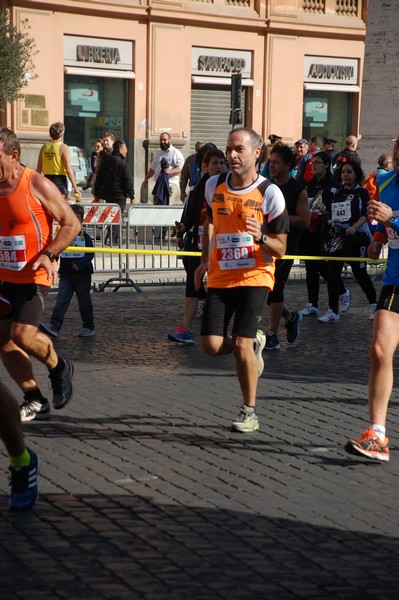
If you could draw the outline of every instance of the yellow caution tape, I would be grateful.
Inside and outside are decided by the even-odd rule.
[[[96,253],[126,254],[135,255],[148,255],[187,256],[201,256],[201,252],[169,250],[151,250],[137,249],[115,248],[85,247],[79,247],[79,252]],[[319,256],[287,255],[285,255],[281,258],[289,260],[318,260],[331,261],[356,262],[381,263],[386,263],[388,259],[384,258],[375,259],[356,257]],[[77,247],[68,247],[63,251],[68,252],[76,252]]]

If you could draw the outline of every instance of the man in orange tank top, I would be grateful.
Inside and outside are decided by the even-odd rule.
[[[24,421],[38,417],[47,418],[50,412],[48,401],[43,398],[34,378],[30,357],[33,356],[48,368],[53,391],[53,404],[56,409],[63,408],[71,400],[73,391],[72,385],[73,365],[72,361],[57,356],[50,339],[37,330],[42,316],[44,300],[55,276],[55,261],[59,253],[68,246],[80,230],[79,221],[54,184],[36,172],[19,164],[20,144],[15,134],[7,128],[0,128],[0,354],[6,370],[24,392],[24,402],[20,408],[20,415],[14,401],[4,390],[0,397],[0,434],[11,457],[11,486],[10,507],[20,511],[30,507],[37,500],[37,485],[36,495],[27,488],[22,495],[18,491],[24,478],[27,486],[30,477],[35,478],[38,470],[38,457],[33,451],[26,451],[20,429],[21,416]],[[53,219],[61,225],[56,236],[52,240],[51,231]]]
[[[262,140],[252,129],[241,127],[230,132],[227,142],[226,154],[230,170],[229,174],[212,177],[206,183],[205,194],[208,206],[208,218],[204,226],[201,265],[196,269],[195,280],[196,288],[200,286],[201,277],[208,271],[208,290],[204,309],[201,333],[201,349],[211,356],[234,353],[243,402],[238,418],[231,426],[234,431],[246,433],[259,430],[259,422],[255,411],[257,383],[264,367],[262,353],[265,343],[265,334],[258,328],[268,293],[274,287],[274,257],[281,258],[285,252],[289,220],[283,195],[279,188],[257,173],[256,162],[261,150]],[[228,325],[234,314],[231,337],[227,331]]]

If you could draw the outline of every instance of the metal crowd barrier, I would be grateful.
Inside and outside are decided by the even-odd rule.
[[[84,219],[83,223],[88,234],[92,238],[94,247],[101,247],[120,248],[122,244],[123,234],[123,216],[119,204],[103,203],[85,203],[83,202],[79,204],[84,208]],[[94,253],[93,266],[95,273],[107,273],[112,274],[119,279],[123,277],[125,266],[123,260],[123,256],[109,252],[105,253]]]
[[[183,205],[164,206],[143,204],[135,204],[128,207],[126,222],[126,249],[145,250],[159,250],[159,253],[151,255],[131,254],[126,255],[126,285],[132,285],[131,272],[150,272],[155,273],[177,271],[184,272],[184,267],[178,256],[163,254],[163,251],[176,250],[175,231],[175,222],[181,220]],[[137,289],[137,283],[133,286]]]
[[[101,292],[107,287],[113,287],[115,292],[121,287],[132,287],[138,292],[142,292],[140,286],[132,279],[132,272],[150,272],[154,273],[176,271],[185,272],[182,263],[177,256],[173,256],[162,254],[164,250],[176,250],[174,231],[175,227],[175,221],[180,221],[184,205],[163,206],[142,204],[129,205],[125,218],[121,212],[120,207],[115,204],[105,204],[81,203],[85,211],[84,223],[87,233],[92,237],[94,245],[103,248],[109,245],[111,249],[160,250],[156,255],[129,254],[106,252],[95,254],[93,266],[95,273],[109,273],[113,275],[98,287],[97,291]]]
[[[178,254],[174,255],[166,253],[177,249],[174,236],[175,222],[181,220],[183,205],[164,206],[141,204],[129,205],[125,217],[117,204],[107,204],[81,203],[85,211],[84,223],[86,230],[93,240],[94,247],[116,249],[123,252],[116,253],[108,252],[95,253],[93,264],[95,272],[113,275],[98,287],[96,291],[103,291],[107,287],[113,287],[115,292],[121,287],[132,287],[140,294],[143,290],[133,278],[135,273],[170,273],[184,274],[184,268]],[[379,278],[386,266],[378,263],[369,265],[370,274],[374,280]],[[304,271],[305,262],[297,257],[294,262],[299,271]],[[346,263],[342,276],[353,277]],[[157,251],[153,254],[141,254],[139,250]],[[135,254],[123,253],[124,249],[137,250]],[[298,274],[292,272],[291,277],[296,280]],[[298,273],[302,279],[302,273]]]

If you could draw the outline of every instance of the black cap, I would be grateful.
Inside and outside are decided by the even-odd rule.
[[[330,144],[337,143],[337,140],[335,138],[331,137],[324,137],[324,144]]]
[[[268,137],[268,138],[272,144],[280,140],[282,140],[282,137],[274,134],[270,134]]]

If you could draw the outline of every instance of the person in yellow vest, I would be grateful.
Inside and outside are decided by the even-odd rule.
[[[261,150],[262,141],[259,135],[251,129],[242,127],[231,131],[227,141],[226,155],[230,170],[228,174],[217,175],[208,179],[205,189],[208,217],[204,224],[201,263],[195,273],[195,287],[199,289],[202,277],[208,271],[207,292],[201,330],[201,348],[205,353],[213,356],[234,353],[238,378],[242,395],[243,403],[237,419],[232,423],[232,430],[245,433],[259,430],[259,424],[255,409],[258,378],[262,373],[264,366],[262,354],[266,339],[259,327],[268,292],[274,288],[275,257],[280,258],[285,254],[289,219],[283,194],[278,187],[257,173],[256,162]],[[233,317],[232,336],[228,331],[228,326]]]
[[[37,168],[37,173],[43,173],[44,176],[52,181],[61,192],[65,198],[68,198],[68,178],[70,181],[73,189],[75,201],[80,201],[81,195],[77,187],[75,176],[70,160],[70,153],[68,145],[63,142],[63,138],[65,131],[64,123],[56,122],[51,125],[49,131],[51,140],[43,145],[39,153]]]

